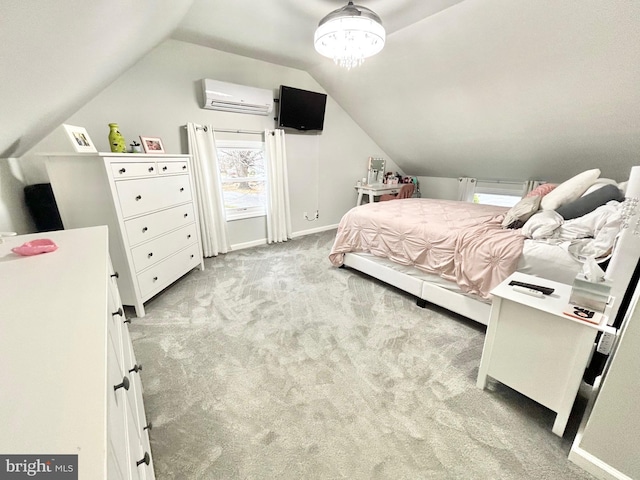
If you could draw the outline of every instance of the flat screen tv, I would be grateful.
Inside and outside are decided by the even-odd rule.
[[[287,86],[281,85],[280,90],[278,123],[278,127],[291,128],[304,131],[313,130],[322,131],[323,127],[327,94],[309,91]]]

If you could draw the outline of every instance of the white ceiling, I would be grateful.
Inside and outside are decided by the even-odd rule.
[[[173,34],[173,38],[249,57],[304,70],[326,60],[315,52],[313,45],[313,35],[319,21],[328,13],[347,4],[346,0],[233,0],[195,0],[191,8]],[[366,0],[356,3],[371,9],[381,17],[388,35],[458,3],[463,0]]]

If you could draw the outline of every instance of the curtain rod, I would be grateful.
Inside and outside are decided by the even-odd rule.
[[[215,132],[226,133],[249,134],[263,134],[264,132],[265,131],[250,130],[228,129],[214,129],[214,134]],[[205,126],[196,125],[196,130],[204,130],[205,132],[209,129],[207,128],[209,127]],[[183,128],[187,128],[186,124],[185,126],[184,124]]]

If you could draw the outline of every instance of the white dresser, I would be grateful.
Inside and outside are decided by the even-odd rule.
[[[98,153],[85,154],[46,155],[46,167],[65,229],[101,225],[107,225],[109,229],[110,252],[114,267],[118,273],[118,284],[123,304],[134,306],[138,317],[145,316],[143,303],[197,266],[204,268],[196,206],[193,199],[195,194],[189,155],[157,155]]]
[[[44,465],[49,460],[55,467],[58,456],[77,455],[79,478],[88,480],[155,479],[142,395],[141,366],[136,362],[113,271],[109,260],[107,228],[103,226],[5,238],[0,247],[0,304],[3,310],[0,325],[0,426],[0,453],[4,455],[38,455]],[[37,238],[51,238],[59,248],[54,252],[25,257],[12,253],[11,248]],[[4,467],[0,464],[0,478]]]

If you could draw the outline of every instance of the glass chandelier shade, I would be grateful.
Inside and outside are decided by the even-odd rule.
[[[333,59],[335,63],[348,69],[361,65],[365,58],[375,55],[381,51],[385,43],[385,30],[378,15],[366,7],[355,5],[350,0],[347,5],[330,13],[321,20],[315,33],[314,40],[315,49],[322,55]]]

